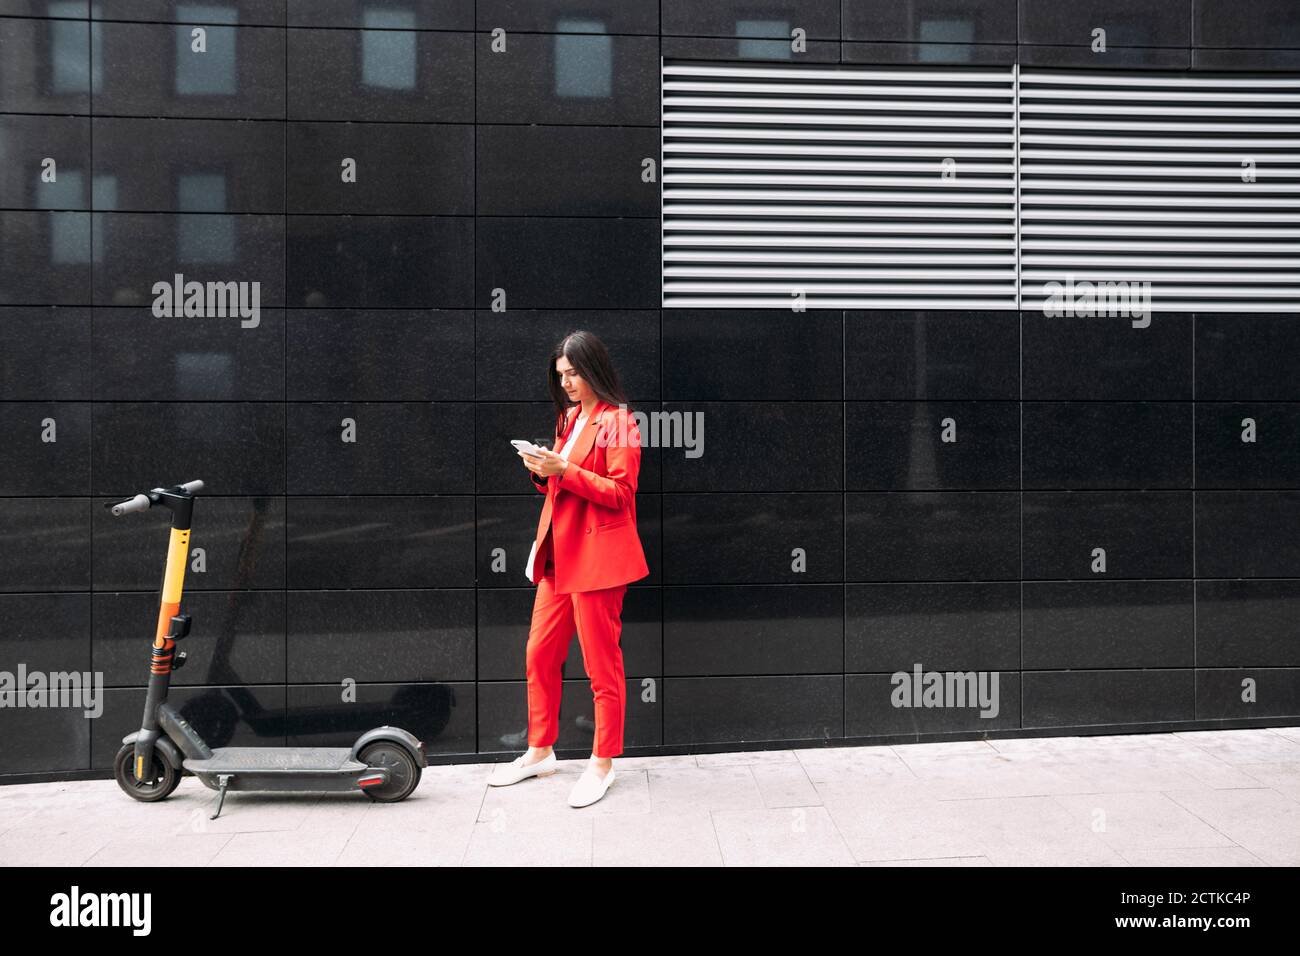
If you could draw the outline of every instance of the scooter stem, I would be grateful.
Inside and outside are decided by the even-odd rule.
[[[137,781],[145,780],[152,763],[154,745],[159,735],[158,709],[168,696],[175,643],[170,633],[173,619],[179,612],[188,557],[192,518],[193,496],[189,486],[177,486],[171,489],[154,489],[149,496],[151,503],[164,505],[172,511],[172,521],[155,636],[151,650],[150,676],[141,730],[135,742],[134,755],[134,775]],[[198,481],[189,484],[203,487]]]

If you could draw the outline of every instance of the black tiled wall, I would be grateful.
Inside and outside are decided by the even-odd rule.
[[[197,623],[174,696],[213,743],[341,743],[383,721],[406,725],[448,760],[522,749],[526,731],[523,654],[533,593],[521,575],[540,502],[505,439],[550,435],[543,370],[549,345],[571,327],[589,327],[608,342],[638,409],[703,413],[706,455],[646,449],[637,512],[652,574],[629,590],[624,609],[628,752],[954,734],[1095,732],[1288,722],[1300,696],[1300,316],[1159,314],[1151,324],[996,313],[661,311],[657,183],[642,180],[643,159],[658,159],[659,57],[1190,69],[1300,69],[1300,6],[1290,0],[558,0],[213,0],[199,25],[173,0],[0,0],[0,131],[7,171],[0,188],[0,669],[102,670],[109,689],[100,719],[61,709],[0,711],[0,779],[106,770],[121,736],[137,726],[166,530],[160,515],[109,518],[102,503],[154,485],[202,477],[209,487],[197,506],[187,604]],[[1001,672],[1001,713],[892,708],[889,674],[926,668]],[[261,283],[260,320],[154,318],[151,287],[174,275]],[[586,752],[592,703],[575,637],[568,660],[562,748]],[[358,681],[358,703],[340,703],[343,679]],[[1254,420],[1261,441],[1241,443],[1242,420]],[[808,50],[793,55],[786,37],[803,29]],[[356,160],[356,182],[341,182],[342,158]],[[357,443],[339,441],[344,419],[356,422]],[[1243,679],[1258,684],[1258,702],[1242,702]],[[1092,52],[1094,29],[1106,30],[1107,52]],[[189,51],[201,25],[208,52]]]

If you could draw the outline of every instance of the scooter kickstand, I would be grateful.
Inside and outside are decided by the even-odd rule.
[[[221,812],[231,775],[223,774],[218,776],[219,786],[219,793],[216,812],[209,818],[213,820],[217,819]]]

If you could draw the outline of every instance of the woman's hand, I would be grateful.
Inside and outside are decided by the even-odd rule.
[[[528,469],[544,477],[563,473],[567,465],[567,460],[551,449],[542,448],[540,456],[527,454],[522,452],[518,453]]]

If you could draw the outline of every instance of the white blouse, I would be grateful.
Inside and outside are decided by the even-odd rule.
[[[581,414],[571,429],[569,436],[559,454],[567,461],[571,451],[581,430],[589,418],[589,414]],[[525,571],[526,578],[531,582],[533,573],[533,566],[538,544],[535,538],[531,547]]]

